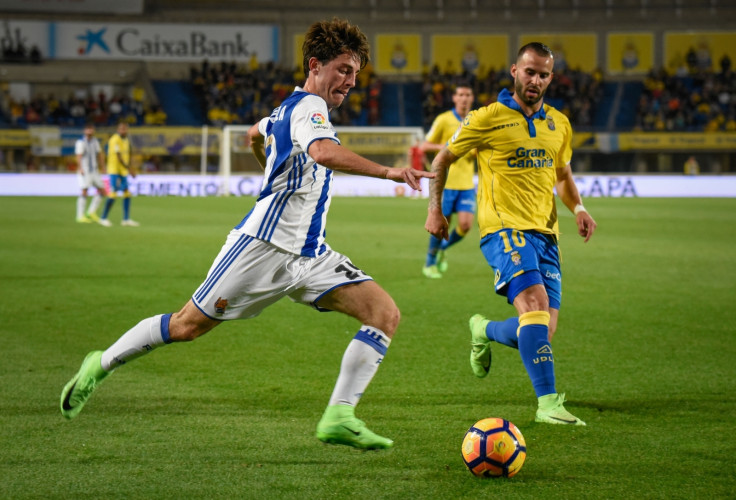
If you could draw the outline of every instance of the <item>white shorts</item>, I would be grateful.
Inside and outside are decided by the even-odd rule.
[[[82,189],[87,189],[91,187],[95,187],[99,189],[103,189],[105,187],[99,172],[86,173],[82,173],[78,172],[77,176],[79,187]]]
[[[295,302],[311,306],[322,311],[316,304],[321,297],[340,286],[373,279],[352,264],[347,257],[330,249],[316,258],[304,257],[287,252],[269,243],[233,230],[212,265],[205,280],[192,296],[193,303],[208,317],[220,320],[243,319],[255,317],[270,305],[287,296]]]

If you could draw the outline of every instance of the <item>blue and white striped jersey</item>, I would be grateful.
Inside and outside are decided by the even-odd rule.
[[[339,144],[336,132],[329,120],[329,112],[325,101],[319,96],[305,92],[299,86],[269,117],[259,121],[259,130],[265,137],[265,150],[267,161],[261,192],[254,207],[235,229],[254,237],[268,242],[288,252],[305,257],[315,257],[322,254],[329,248],[325,241],[325,231],[326,219],[331,200],[333,170],[316,163],[307,153],[309,146],[317,139],[331,139]]]
[[[101,150],[101,146],[97,138],[93,137],[88,141],[86,137],[82,137],[75,142],[75,155],[81,155],[81,168],[86,173],[93,173],[97,172],[99,168],[98,161],[98,156]]]

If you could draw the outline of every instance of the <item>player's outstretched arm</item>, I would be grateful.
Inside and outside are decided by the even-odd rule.
[[[434,174],[430,172],[419,171],[410,167],[400,168],[394,168],[381,165],[357,154],[329,139],[316,140],[310,145],[308,154],[318,163],[332,169],[346,173],[387,179],[405,183],[416,190],[422,190],[419,181],[421,177],[433,178]]]
[[[595,231],[597,225],[595,221],[582,204],[582,200],[573,177],[569,163],[566,167],[557,169],[557,179],[556,188],[558,195],[563,202],[575,215],[579,235],[584,237],[584,242],[589,241]]]

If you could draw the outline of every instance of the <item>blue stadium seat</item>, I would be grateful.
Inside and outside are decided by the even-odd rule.
[[[195,94],[194,89],[192,84],[188,82],[163,80],[154,80],[152,83],[159,100],[160,105],[167,115],[167,121],[169,125],[188,126],[200,126],[206,122],[202,115],[201,106]]]

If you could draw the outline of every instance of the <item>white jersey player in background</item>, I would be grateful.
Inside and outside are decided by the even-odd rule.
[[[155,316],[141,321],[105,351],[93,351],[87,355],[78,373],[67,384],[61,394],[61,413],[69,419],[79,413],[95,388],[115,368],[170,342],[194,340],[225,320],[253,318],[268,306],[285,297],[318,310],[338,311],[357,319],[361,325],[344,353],[338,377],[328,405],[317,427],[317,436],[321,441],[367,449],[390,448],[394,441],[371,432],[354,414],[354,409],[380,365],[398,325],[400,313],[391,296],[345,256],[331,249],[325,241],[325,225],[330,202],[334,171],[382,178],[407,183],[412,189],[420,189],[419,178],[435,175],[410,168],[390,168],[364,158],[342,147],[329,118],[330,110],[341,105],[355,84],[357,74],[368,61],[369,49],[366,37],[358,28],[343,19],[313,24],[305,35],[303,58],[306,82],[268,116],[248,131],[254,152],[265,169],[262,190],[253,208],[231,232],[202,284],[179,312]]]
[[[104,184],[101,177],[100,166],[104,164],[104,157],[101,145],[95,136],[95,125],[87,124],[84,129],[83,136],[75,142],[75,153],[77,161],[77,171],[78,181],[81,192],[77,199],[76,220],[81,223],[97,222],[100,220],[96,213],[106,192]],[[88,191],[92,187],[96,188],[96,192],[86,211]]]

